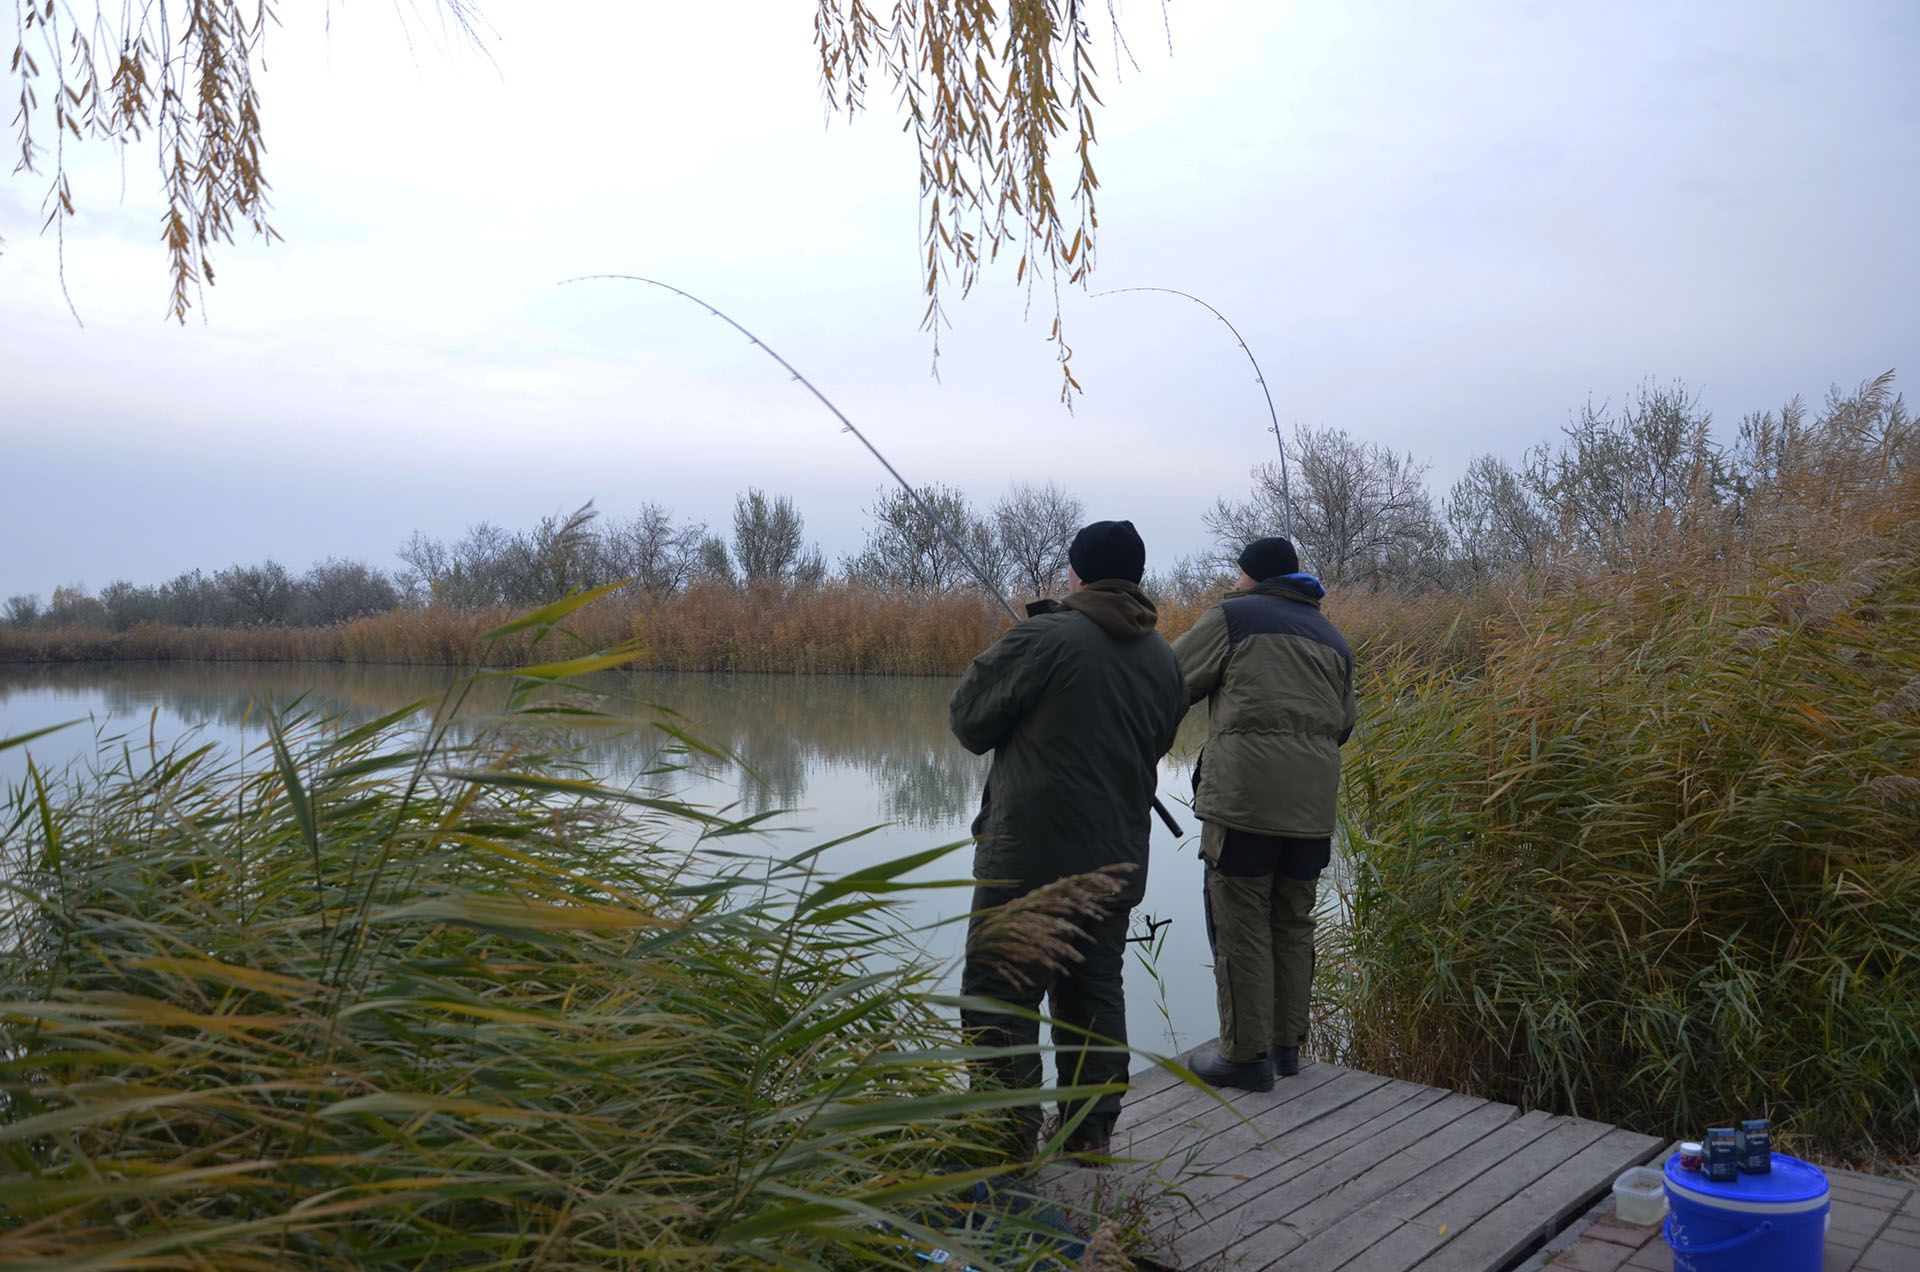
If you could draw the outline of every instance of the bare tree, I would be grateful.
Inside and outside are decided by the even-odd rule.
[[[108,626],[113,631],[125,631],[142,622],[161,622],[161,603],[157,588],[137,586],[126,580],[115,580],[102,588],[99,598],[106,612]]]
[[[1155,599],[1182,604],[1194,604],[1219,597],[1233,587],[1236,573],[1223,566],[1214,554],[1182,556],[1167,571],[1151,573],[1142,585]]]
[[[294,582],[284,567],[270,559],[256,566],[234,566],[216,573],[214,582],[232,613],[234,625],[272,625],[285,623],[290,616],[295,598]]]
[[[1063,587],[1068,565],[1068,551],[1073,537],[1084,522],[1083,502],[1050,482],[1040,487],[1018,482],[994,507],[992,515],[996,536],[1008,563],[1008,574],[1014,589],[1034,598],[1052,596]]]
[[[1607,561],[1622,561],[1637,538],[1651,531],[1680,529],[1698,515],[1717,513],[1730,484],[1725,460],[1710,438],[1711,415],[1700,410],[1697,395],[1678,382],[1667,386],[1644,383],[1616,417],[1607,406],[1588,403],[1565,429],[1558,449],[1540,447],[1531,453],[1523,478],[1531,496],[1545,509],[1557,534],[1568,548]]]
[[[701,573],[701,548],[707,537],[704,523],[676,524],[669,510],[655,503],[645,503],[631,519],[608,524],[602,533],[601,548],[609,579],[632,579],[636,588],[657,600],[677,593]]]
[[[698,553],[698,569],[695,577],[696,581],[707,583],[732,583],[736,577],[730,552],[724,539],[714,535],[707,535],[702,539]]]
[[[593,524],[598,515],[591,500],[566,516],[555,514],[543,517],[520,543],[524,574],[510,590],[509,601],[514,604],[541,604],[579,592],[607,580],[602,566],[600,546]]]
[[[843,564],[847,577],[875,586],[925,595],[939,594],[967,586],[975,580],[962,549],[978,558],[979,549],[994,549],[993,535],[972,510],[963,493],[951,487],[935,484],[919,488],[917,499],[902,488],[883,488],[868,510],[873,519],[863,551]]]
[[[7,623],[14,628],[21,629],[34,625],[41,616],[41,604],[37,594],[18,594],[8,598],[4,605],[4,616]]]
[[[402,603],[399,591],[385,573],[362,562],[330,558],[309,569],[299,582],[292,617],[295,623],[310,626],[329,625],[395,609]]]
[[[1442,570],[1446,534],[1424,482],[1426,466],[1374,443],[1359,442],[1338,428],[1296,431],[1295,539],[1304,565],[1332,585],[1416,587],[1436,580]],[[1242,545],[1255,538],[1281,534],[1284,523],[1281,477],[1277,464],[1265,463],[1253,469],[1254,485],[1249,499],[1237,502],[1220,499],[1202,520],[1217,540],[1221,564],[1232,563]]]
[[[1457,561],[1474,580],[1482,580],[1513,568],[1532,568],[1543,563],[1551,544],[1551,521],[1519,472],[1494,455],[1476,456],[1443,503]]]
[[[970,518],[962,539],[972,565],[964,582],[965,586],[987,594],[993,594],[996,601],[1004,600],[1013,571],[1012,560],[991,517],[975,515]]]
[[[802,581],[801,575],[813,573],[817,553],[810,559],[803,543],[804,521],[788,496],[769,497],[757,487],[735,498],[733,560],[744,581],[750,584],[766,582],[784,584]],[[824,574],[824,563],[819,564],[819,573]]]
[[[470,527],[461,539],[447,544],[415,532],[398,554],[407,567],[403,580],[412,592],[423,593],[428,602],[464,608],[477,608],[515,602],[530,571],[529,555],[512,534],[484,520]]]
[[[217,626],[225,622],[228,616],[228,608],[223,591],[215,582],[196,569],[184,572],[160,586],[157,591],[161,621],[178,626]]]
[[[416,530],[396,554],[405,568],[399,573],[399,583],[406,592],[411,603],[419,604],[444,599],[439,593],[453,570],[452,553],[449,546]]]
[[[816,546],[806,550],[791,570],[788,581],[792,586],[804,588],[816,588],[826,583],[830,576],[830,570],[822,551]]]

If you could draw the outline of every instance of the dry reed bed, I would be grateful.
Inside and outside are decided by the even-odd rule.
[[[832,585],[796,591],[699,587],[667,601],[637,603],[613,596],[572,616],[569,640],[579,648],[607,648],[632,639],[642,651],[638,664],[660,670],[851,675],[957,675],[1009,622],[994,604],[968,592],[929,598],[891,594],[856,586]],[[377,615],[330,627],[187,628],[141,625],[120,634],[92,628],[0,628],[0,662],[146,661],[305,662],[512,667],[535,656],[527,633],[484,643],[479,637],[508,618],[509,613],[432,607]],[[1506,603],[1492,591],[1469,596],[1442,594],[1414,597],[1338,592],[1327,601],[1328,611],[1360,648],[1416,645],[1458,664],[1477,655],[1480,628]],[[1187,630],[1208,601],[1164,601],[1160,629],[1171,638]]]

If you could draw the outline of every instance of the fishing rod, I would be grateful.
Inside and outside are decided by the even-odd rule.
[[[649,277],[620,274],[598,274],[562,280],[561,285],[587,281],[631,281],[658,287],[700,306],[732,327],[775,361],[835,416],[845,432],[851,433],[882,466],[914,503],[921,513],[968,567],[978,581],[1017,623],[1022,617],[991,577],[937,515],[918,490],[911,485],[858,427],[816,386],[774,349],[737,321],[705,300],[673,285]],[[1185,832],[1156,795],[1152,802],[1152,809],[1176,838]]]
[[[1271,421],[1270,431],[1275,436],[1280,455],[1281,489],[1286,536],[1291,539],[1295,536],[1284,440],[1266,379],[1248,344],[1226,316],[1208,302],[1186,291],[1167,287],[1143,286],[1108,290],[1093,294],[1095,298],[1138,292],[1159,292],[1182,297],[1202,306],[1226,326],[1255,370],[1257,382],[1263,390]]]

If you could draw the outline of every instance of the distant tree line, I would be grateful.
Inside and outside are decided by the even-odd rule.
[[[36,595],[11,596],[0,609],[0,621],[15,627],[102,627],[121,632],[143,623],[188,627],[318,626],[407,607],[529,607],[581,590],[615,583],[633,601],[663,601],[699,586],[783,588],[818,587],[837,580],[880,590],[931,595],[980,587],[974,568],[985,571],[996,587],[1032,598],[1064,589],[1068,542],[1085,517],[1081,502],[1053,485],[1016,485],[990,509],[977,510],[955,489],[932,485],[911,498],[903,491],[881,491],[870,509],[874,519],[863,548],[832,568],[805,533],[805,520],[790,497],[753,488],[735,498],[730,535],[715,533],[703,522],[677,519],[667,507],[648,502],[626,518],[600,516],[591,505],[514,532],[483,520],[452,541],[415,533],[398,551],[400,568],[390,573],[364,562],[330,559],[297,576],[276,561],[234,566],[208,574],[193,569],[157,586],[111,582],[95,597],[79,586],[59,586],[44,606]]]
[[[34,594],[7,598],[0,613],[11,626],[89,626],[125,630],[142,623],[195,627],[236,627],[258,625],[322,626],[393,609],[403,604],[403,594],[389,574],[360,562],[329,559],[296,576],[272,560],[255,565],[237,565],[207,575],[196,568],[161,584],[141,586],[120,580],[109,584],[95,597],[79,587],[58,586],[44,607]]]
[[[1770,496],[1788,489],[1835,506],[1887,489],[1920,462],[1920,435],[1889,371],[1849,392],[1833,389],[1817,412],[1797,397],[1780,410],[1745,416],[1730,447],[1714,442],[1711,417],[1685,384],[1643,384],[1617,408],[1590,402],[1575,414],[1556,441],[1535,446],[1516,465],[1489,453],[1477,456],[1447,494],[1437,500],[1426,482],[1427,465],[1374,443],[1358,441],[1338,428],[1299,429],[1289,453],[1294,535],[1304,562],[1328,585],[1402,591],[1473,586],[1501,576],[1567,564],[1629,570],[1642,555],[1713,533],[1749,541],[1768,520]],[[1283,533],[1283,484],[1277,463],[1256,466],[1251,494],[1244,500],[1220,499],[1203,517],[1220,555],[1175,567],[1188,578],[1230,566],[1235,545],[1258,535]]]
[[[1552,441],[1532,448],[1517,462],[1479,454],[1449,491],[1436,499],[1424,463],[1335,427],[1296,429],[1286,482],[1273,462],[1255,466],[1246,498],[1218,500],[1201,518],[1216,546],[1149,576],[1154,595],[1192,601],[1228,585],[1239,547],[1250,538],[1285,532],[1283,489],[1292,495],[1292,528],[1304,565],[1331,586],[1407,592],[1468,587],[1568,563],[1630,569],[1642,553],[1710,531],[1749,538],[1769,520],[1772,492],[1816,483],[1826,500],[1870,499],[1920,462],[1920,434],[1889,372],[1848,393],[1832,390],[1818,411],[1796,398],[1780,410],[1743,418],[1731,447],[1713,441],[1710,416],[1685,384],[1643,384],[1617,408],[1588,402]],[[159,585],[112,582],[94,596],[75,586],[6,599],[0,618],[16,627],[327,625],[408,606],[529,607],[579,590],[623,581],[631,600],[660,602],[699,586],[805,588],[837,582],[923,597],[980,588],[981,574],[1015,601],[1060,593],[1065,584],[1068,543],[1087,515],[1081,499],[1051,484],[1017,484],[988,508],[948,485],[877,492],[863,548],[829,566],[790,497],[751,489],[737,497],[727,534],[648,502],[626,517],[600,517],[590,505],[516,532],[482,521],[452,541],[415,533],[399,550],[400,569],[390,573],[363,562],[329,559],[296,576],[274,561],[185,573]]]

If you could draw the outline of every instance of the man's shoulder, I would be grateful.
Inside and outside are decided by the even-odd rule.
[[[1082,617],[1063,607],[1022,618],[1004,633],[1001,639],[1017,642],[1009,648],[1020,648],[1030,655],[1071,643],[1080,626]]]
[[[1254,593],[1226,598],[1220,604],[1228,629],[1230,643],[1237,644],[1252,636],[1295,636],[1330,646],[1344,655],[1349,655],[1348,644],[1342,634],[1316,605],[1264,593]]]
[[[1016,626],[1038,635],[1050,634],[1074,627],[1084,616],[1065,606],[1052,608],[1019,620]]]

